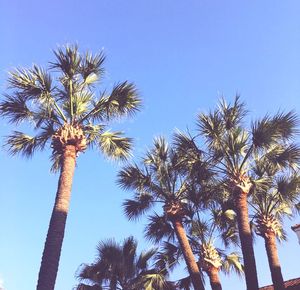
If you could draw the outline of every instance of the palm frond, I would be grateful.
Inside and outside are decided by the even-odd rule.
[[[173,240],[175,239],[175,235],[174,230],[171,224],[164,215],[159,215],[155,213],[155,214],[148,217],[148,221],[149,221],[144,231],[144,234],[147,239],[153,242],[158,244],[159,243],[165,238],[168,240]]]
[[[282,140],[288,140],[295,137],[295,134],[297,134],[297,126],[299,122],[297,115],[293,111],[286,113],[279,112],[275,116],[271,117],[267,115],[263,118],[261,120],[257,121],[252,124],[252,139],[253,145],[257,148],[263,148],[263,147],[267,148],[274,144],[279,142]]]
[[[8,118],[9,122],[12,123],[18,124],[25,120],[32,120],[34,114],[29,108],[26,103],[26,99],[23,95],[19,93],[15,93],[14,95],[5,94],[4,97],[4,101],[3,99],[0,103],[0,115],[4,116],[4,117]]]
[[[30,157],[34,154],[36,150],[42,150],[51,136],[46,135],[42,135],[30,136],[18,131],[13,131],[12,134],[6,137],[6,141],[4,146],[8,148],[8,152],[13,155],[20,154],[25,157],[29,158]]]
[[[230,130],[234,128],[236,128],[240,126],[242,121],[247,114],[248,112],[245,107],[245,103],[241,102],[240,100],[240,96],[237,95],[232,105],[231,104],[227,104],[224,98],[220,101],[219,107],[221,114],[226,130]]]
[[[141,105],[141,100],[134,84],[126,81],[125,82],[119,83],[114,86],[106,102],[106,108],[108,113],[107,118],[109,119],[116,116],[132,115],[138,111]]]
[[[216,149],[215,150],[220,148],[222,137],[224,133],[224,125],[222,121],[222,118],[218,111],[213,111],[215,112],[211,112],[208,114],[204,114],[202,113],[198,115],[197,124],[199,130],[201,134],[205,137],[210,148]]]
[[[82,76],[83,80],[85,84],[90,85],[97,81],[99,77],[101,77],[104,73],[104,71],[103,64],[105,60],[105,56],[102,52],[94,55],[88,52],[87,52],[83,58],[82,57],[81,62],[79,67],[79,71]]]
[[[126,199],[123,203],[123,209],[126,216],[129,220],[134,220],[140,218],[140,216],[144,214],[153,204],[153,200],[152,196],[146,193],[142,194],[141,194],[134,199]]]
[[[300,161],[300,147],[295,144],[291,144],[287,146],[277,145],[272,147],[262,158],[265,158],[268,163],[277,169],[281,170],[289,168],[296,170],[298,167],[299,169]]]
[[[157,248],[153,248],[146,251],[142,251],[139,256],[136,264],[138,269],[142,270],[142,271],[147,269],[149,264],[149,262],[152,258],[153,259],[157,252]]]
[[[99,138],[99,146],[101,150],[106,156],[115,159],[127,160],[130,156],[130,152],[132,145],[132,139],[127,137],[123,137],[123,133],[118,131],[116,132],[108,131],[104,131]]]
[[[58,49],[53,51],[56,57],[56,61],[54,62],[50,62],[50,68],[57,69],[63,72],[65,76],[71,79],[75,76],[74,75],[80,72],[81,58],[81,57],[78,51],[78,46],[76,45],[67,45],[67,46],[59,48]]]
[[[244,273],[244,269],[241,256],[237,253],[234,252],[230,254],[225,256],[224,260],[223,258],[222,269],[225,274],[229,274],[233,270],[236,274],[241,275]]]
[[[126,190],[140,190],[147,189],[150,187],[151,183],[151,176],[148,174],[144,172],[136,165],[129,165],[125,167],[118,173],[117,182],[120,187]]]

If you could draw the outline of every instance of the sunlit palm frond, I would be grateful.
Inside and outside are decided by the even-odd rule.
[[[107,132],[103,132],[99,138],[99,146],[102,152],[108,157],[114,159],[127,160],[130,156],[130,152],[132,145],[132,139],[127,137],[124,137],[122,132],[118,132],[106,131]]]
[[[94,55],[88,52],[87,52],[83,58],[82,59],[79,67],[79,71],[82,76],[83,80],[85,84],[90,85],[97,81],[104,73],[104,71],[103,64],[105,60],[105,56],[102,52]]]
[[[32,71],[31,69],[26,69],[21,68],[13,70],[9,74],[8,83],[10,88],[14,89],[18,89],[20,94],[25,98],[28,99],[38,96],[41,94],[42,90],[38,85],[36,81],[36,77]]]
[[[125,82],[119,83],[114,86],[111,93],[107,98],[105,104],[107,112],[107,118],[109,119],[113,117],[121,116],[132,115],[138,111],[141,105],[141,101],[135,85],[126,81]]]
[[[217,150],[221,147],[222,137],[224,133],[224,126],[222,118],[218,111],[213,111],[215,112],[211,112],[208,114],[204,114],[202,113],[198,115],[197,124],[200,132],[206,139],[208,146],[212,149]]]
[[[237,95],[234,100],[233,104],[227,104],[224,98],[222,98],[219,104],[219,108],[225,127],[226,130],[230,130],[234,128],[236,128],[240,126],[242,121],[247,114],[248,112],[245,107],[245,103],[241,102],[240,100],[240,96]]]
[[[234,271],[236,274],[241,275],[244,273],[244,268],[242,262],[242,257],[237,253],[234,252],[230,254],[224,256],[222,263],[222,270],[223,270],[225,274],[229,274],[230,272]]]
[[[7,136],[6,139],[5,147],[9,148],[8,149],[8,152],[13,155],[20,154],[24,156],[25,157],[32,157],[33,154],[38,150],[42,150],[51,136],[43,135],[30,136],[18,131],[13,131],[11,135]]]
[[[82,129],[87,139],[87,142],[88,146],[93,147],[91,148],[97,147],[99,143],[99,139],[105,128],[105,126],[100,124],[96,124],[88,123],[82,127]]]

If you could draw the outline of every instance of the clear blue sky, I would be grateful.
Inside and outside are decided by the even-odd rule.
[[[6,92],[7,71],[16,66],[29,66],[33,63],[44,65],[53,58],[51,50],[60,44],[77,42],[81,49],[96,52],[103,48],[107,56],[105,84],[109,87],[115,82],[127,79],[136,83],[143,98],[144,108],[134,119],[115,126],[125,129],[127,134],[135,138],[134,158],[140,156],[151,145],[153,137],[159,135],[170,136],[175,128],[184,129],[188,126],[193,129],[196,113],[214,107],[219,97],[224,96],[231,100],[237,91],[247,103],[253,117],[275,112],[279,109],[295,109],[299,114],[300,84],[300,1],[258,0],[247,1],[233,0],[192,0],[188,1],[170,0],[88,0],[84,1],[72,0],[33,1],[9,0],[0,2],[0,93]],[[35,289],[40,260],[55,194],[58,176],[50,174],[49,151],[37,154],[32,160],[8,157],[4,151],[0,151],[0,275],[6,290],[30,290]],[[76,283],[74,276],[77,267],[83,262],[92,262],[95,255],[95,247],[99,240],[112,237],[121,240],[131,234],[139,239],[141,249],[150,245],[143,240],[143,223],[129,223],[123,216],[120,205],[128,193],[122,191],[115,185],[115,177],[119,166],[102,158],[98,152],[87,152],[79,157],[73,187],[71,205],[56,286],[57,290],[71,289]],[[285,280],[300,276],[299,263],[300,247],[293,232],[288,228],[294,221],[286,223],[290,241],[278,247]],[[271,280],[262,242],[257,237],[255,249],[260,285],[269,284]],[[221,277],[225,290],[245,290],[244,281],[234,276]],[[6,135],[13,128],[1,121],[0,136]]]

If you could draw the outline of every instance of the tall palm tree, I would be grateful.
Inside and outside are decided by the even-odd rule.
[[[81,283],[75,288],[78,290],[84,290],[93,289],[98,290],[102,289],[119,290],[134,290],[138,289],[153,290],[175,289],[172,283],[166,280],[168,274],[166,270],[155,267],[154,262],[154,258],[157,253],[155,248],[137,254],[137,241],[132,237],[128,237],[121,245],[116,243],[113,239],[100,242],[97,248],[98,255],[96,261],[92,264],[82,264],[77,275],[77,276]]]
[[[198,125],[199,135],[204,136],[207,147],[207,153],[213,163],[215,168],[223,179],[228,191],[228,198],[233,201],[237,215],[238,227],[244,262],[246,282],[248,290],[258,290],[258,283],[256,266],[249,217],[247,201],[248,197],[251,193],[252,187],[254,182],[251,178],[251,171],[254,165],[254,158],[257,154],[267,162],[269,162],[277,166],[286,167],[292,166],[290,161],[299,154],[299,148],[290,142],[297,132],[298,119],[295,113],[291,112],[285,113],[278,113],[273,116],[267,116],[257,121],[253,122],[251,128],[244,127],[244,120],[247,113],[244,104],[240,102],[238,96],[232,104],[228,104],[222,99],[218,108],[208,114],[202,113],[198,116]],[[195,137],[190,137],[183,133],[179,133],[177,139],[177,145],[183,152],[187,148],[194,148],[195,152],[203,150],[198,149],[195,141]]]
[[[185,171],[181,168],[179,155],[169,146],[163,138],[157,138],[154,142],[154,147],[148,151],[140,166],[136,165],[129,165],[119,172],[118,178],[118,182],[123,189],[136,191],[132,199],[124,200],[124,211],[129,220],[138,218],[152,208],[157,203],[162,205],[163,211],[163,219],[168,220],[174,229],[175,235],[180,245],[194,288],[200,290],[204,288],[199,269],[194,256],[186,234],[183,222],[186,216],[188,196],[190,192],[189,188],[188,178]],[[206,164],[202,163],[203,171],[207,171]],[[161,234],[164,235],[164,228],[161,228]],[[158,220],[162,217],[157,216]]]
[[[9,151],[12,155],[19,153],[29,158],[38,150],[42,150],[51,144],[52,150],[53,170],[60,170],[60,174],[57,192],[44,249],[37,286],[37,290],[49,290],[54,289],[70,200],[72,181],[78,154],[85,151],[89,147],[97,147],[106,155],[115,159],[124,159],[128,157],[132,139],[123,136],[121,132],[115,132],[105,129],[110,120],[135,113],[139,109],[140,102],[135,85],[126,81],[115,85],[110,93],[102,92],[99,97],[95,96],[94,90],[95,86],[104,73],[103,64],[105,58],[102,53],[94,55],[88,52],[84,54],[79,53],[77,46],[67,46],[54,52],[56,59],[50,65],[49,69],[43,69],[35,65],[30,69],[21,68],[11,72],[8,80],[10,91],[4,97],[0,104],[0,114],[5,117],[12,123],[18,125],[25,121],[33,127],[34,137],[19,131],[13,131],[11,135],[7,137],[6,142]]]
[[[295,174],[291,174],[287,173],[278,175],[276,171],[265,170],[263,164],[258,164],[256,172],[260,177],[266,175],[267,182],[265,182],[264,186],[257,186],[252,196],[251,197],[250,204],[253,210],[253,215],[255,232],[264,239],[273,285],[275,290],[280,290],[284,289],[284,281],[281,270],[281,267],[278,255],[276,240],[282,241],[286,240],[286,235],[282,225],[284,217],[291,217],[296,205],[299,201],[300,195],[299,191],[300,185],[300,177]],[[257,162],[261,163],[261,160]]]

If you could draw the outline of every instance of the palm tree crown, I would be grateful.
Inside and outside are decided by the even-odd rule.
[[[135,113],[139,108],[141,103],[134,85],[126,81],[115,85],[110,93],[103,91],[97,98],[94,92],[95,85],[101,80],[104,72],[103,65],[105,58],[103,53],[93,55],[92,53],[80,54],[76,45],[57,49],[54,53],[56,58],[50,65],[48,69],[44,69],[35,65],[28,69],[17,69],[11,73],[8,81],[11,92],[6,94],[0,104],[0,114],[8,119],[11,123],[18,124],[25,121],[33,126],[35,134],[32,136],[16,130],[7,138],[6,143],[11,154],[20,153],[25,156],[30,157],[37,150],[44,149],[49,142],[53,149],[52,157],[54,161],[54,168],[59,169],[59,158],[64,147],[69,144],[76,146],[77,153],[82,152],[88,147],[96,146],[108,157],[125,159],[128,155],[132,140],[123,136],[121,132],[113,132],[107,129],[107,125],[110,120]]]
[[[154,258],[157,253],[157,249],[151,249],[138,254],[137,251],[137,242],[131,237],[129,237],[120,245],[113,240],[108,240],[100,242],[97,248],[98,256],[95,262],[89,265],[83,264],[79,269],[77,277],[81,282],[75,289],[82,290],[93,289],[98,290],[102,289],[119,290],[134,290],[138,289],[153,290],[173,289],[171,282],[166,281],[166,277],[167,273],[165,269],[159,269],[154,266]]]

